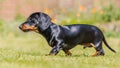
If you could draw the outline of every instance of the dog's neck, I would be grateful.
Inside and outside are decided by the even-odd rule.
[[[51,28],[52,30],[52,26],[53,27],[59,26],[53,23],[52,23],[48,26],[50,27],[48,27],[44,30],[43,31],[39,30],[38,30],[40,34],[44,36],[48,42],[48,39],[49,41],[51,36],[50,36],[52,33]]]
[[[45,32],[48,28],[49,29],[50,26],[54,24],[55,23],[50,22],[50,23],[44,26],[45,27],[38,26],[38,29],[39,33]]]

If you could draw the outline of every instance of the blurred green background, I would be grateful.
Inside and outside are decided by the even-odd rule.
[[[78,0],[49,0],[43,0],[45,1],[39,0],[32,1],[30,0],[0,0],[0,32],[6,34],[3,32],[11,32],[12,29],[13,33],[13,34],[18,32],[19,30],[16,28],[15,27],[19,24],[25,21],[26,19],[31,13],[36,12],[44,12],[51,16],[52,19],[54,23],[62,25],[71,24],[91,24],[96,25],[104,31],[108,33],[105,34],[108,36],[120,36],[119,31],[120,33],[120,6],[120,1],[118,0],[99,0],[101,1],[93,0],[84,0],[86,1]],[[7,26],[7,30],[6,28]]]
[[[119,68],[120,66],[119,62],[117,61],[120,61],[119,56],[120,58],[120,0],[71,0],[0,0],[0,68],[54,68],[68,68],[66,67],[73,68],[79,68],[77,67],[86,68],[91,68],[89,67],[96,68]],[[34,12],[44,12],[51,16],[53,22],[56,24],[60,25],[79,24],[89,24],[97,26],[102,30],[110,46],[117,51],[116,55],[111,52],[105,47],[104,47],[106,55],[103,57],[91,57],[91,54],[95,52],[96,51],[92,48],[83,49],[82,46],[78,46],[72,49],[71,52],[73,52],[73,56],[69,57],[66,57],[64,53],[61,51],[56,57],[46,56],[44,54],[48,54],[51,49],[48,45],[44,38],[41,35],[34,32],[30,32],[26,33],[23,32],[17,27],[26,20],[29,15]]]

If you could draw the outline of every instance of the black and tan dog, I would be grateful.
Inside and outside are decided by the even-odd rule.
[[[50,55],[55,55],[61,50],[63,50],[64,51],[66,55],[71,55],[71,53],[72,52],[68,51],[74,47],[79,44],[84,46],[84,48],[89,47],[94,47],[96,51],[96,53],[92,56],[104,55],[104,51],[102,47],[102,42],[104,42],[104,43],[111,51],[116,52],[116,51],[111,48],[107,43],[103,34],[101,30],[95,26],[82,24],[76,24],[63,26],[57,25],[51,22],[51,18],[46,14],[41,12],[37,12],[30,15],[30,16],[27,20],[26,22],[22,23],[19,27],[22,31],[26,32],[30,31],[34,31],[43,35],[47,41],[48,43],[52,48],[52,49],[49,54]]]

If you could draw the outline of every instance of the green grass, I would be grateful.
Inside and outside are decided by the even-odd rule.
[[[20,34],[21,35],[17,36],[11,33],[5,36],[1,36],[0,34],[0,68],[119,68],[120,66],[119,62],[120,60],[120,50],[119,52],[120,46],[120,39],[118,38],[110,38],[112,37],[107,38],[107,40],[112,48],[114,48],[117,52],[116,54],[112,53],[109,49],[104,46],[104,49],[106,54],[105,56],[95,57],[91,57],[91,55],[96,51],[92,48],[83,49],[83,47],[82,46],[78,46],[72,49],[71,51],[73,54],[73,55],[69,57],[65,55],[63,51],[59,51],[61,52],[56,56],[46,56],[44,55],[48,54],[51,49],[45,40],[42,36],[38,34],[33,32],[25,33],[24,33],[18,30],[18,32],[20,32]]]

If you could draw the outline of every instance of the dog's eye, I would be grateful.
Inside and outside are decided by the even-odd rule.
[[[30,21],[29,24],[31,25],[35,24],[34,21]]]
[[[31,24],[34,24],[36,22],[32,21],[31,20]]]

